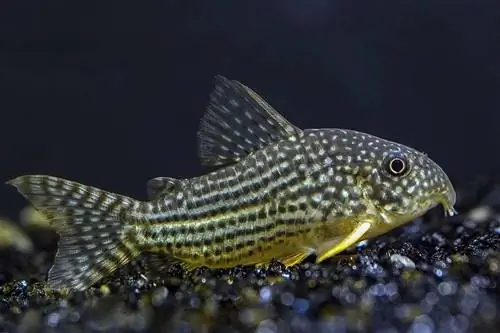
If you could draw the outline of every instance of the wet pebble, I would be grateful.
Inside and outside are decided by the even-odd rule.
[[[414,261],[407,257],[399,254],[393,254],[395,255],[391,255],[390,259],[392,263],[399,267],[406,268],[414,269],[416,267]]]

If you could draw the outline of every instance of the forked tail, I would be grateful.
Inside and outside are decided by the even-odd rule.
[[[48,284],[54,288],[66,287],[75,290],[84,290],[99,280],[139,255],[139,251],[135,244],[127,238],[126,223],[120,219],[128,208],[139,203],[130,198],[60,178],[43,175],[26,175],[8,181],[7,184],[14,186],[32,205],[46,216],[60,238],[54,264],[48,274]]]

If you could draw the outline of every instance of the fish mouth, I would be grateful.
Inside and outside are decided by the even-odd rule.
[[[412,220],[419,217],[423,215],[433,208],[437,207],[440,204],[443,208],[445,217],[449,217],[454,216],[458,214],[454,207],[455,201],[455,196],[454,192],[443,192],[438,195],[433,197],[428,200],[424,201],[424,204],[420,206],[413,211],[407,214],[387,211],[382,209],[379,213],[383,220],[387,223],[394,223],[398,224],[402,221]]]
[[[456,198],[455,192],[446,191],[441,193],[428,202],[427,208],[423,211],[427,211],[439,205],[443,206],[444,216],[449,217],[454,216],[458,214],[454,207]]]
[[[444,195],[440,196],[439,200],[438,198],[438,203],[443,207],[444,211],[444,215],[449,217],[454,216],[458,214],[454,207],[455,201],[455,195],[454,193],[451,197],[449,193],[445,193]]]
[[[436,197],[428,202],[427,208],[423,211],[427,211],[439,205],[443,206],[444,215],[445,217],[449,217],[454,216],[458,214],[454,207],[456,198],[455,191],[451,192],[447,191],[442,193],[441,193]]]
[[[445,217],[448,216],[454,216],[458,214],[459,213],[455,210],[454,206],[456,202],[456,192],[450,180],[447,177],[447,184],[446,189],[443,190],[439,195],[437,200],[439,204],[441,204],[444,210],[444,213]]]
[[[445,174],[445,188],[440,194],[438,198],[438,202],[443,206],[445,218],[447,216],[451,217],[458,214],[454,207],[456,203],[456,192],[452,183],[449,178]]]

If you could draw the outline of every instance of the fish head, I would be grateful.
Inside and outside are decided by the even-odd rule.
[[[451,216],[456,214],[454,207],[456,200],[456,192],[449,178],[440,166],[424,153],[410,147],[365,133],[351,130],[333,130],[329,132],[331,146],[329,150],[333,153],[331,157],[338,172],[349,173],[356,181],[357,191],[361,192],[365,206],[383,222],[394,227],[408,222],[424,214],[429,210],[439,205],[443,206],[445,214]]]
[[[361,158],[355,158],[359,167],[357,178],[364,197],[384,220],[387,224],[400,224],[408,222],[424,214],[429,210],[441,204],[445,214],[451,216],[456,214],[454,207],[456,200],[456,192],[449,178],[442,168],[426,154],[410,147],[370,135],[363,134],[364,140],[359,138],[355,145],[358,149],[353,149],[353,155]],[[362,138],[359,133],[353,133],[352,137]]]

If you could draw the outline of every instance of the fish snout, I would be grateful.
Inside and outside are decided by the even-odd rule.
[[[445,215],[449,216],[453,216],[457,214],[457,212],[454,207],[456,203],[456,192],[449,178],[445,175],[445,184],[444,189],[441,194],[441,197],[440,202],[442,205],[445,211]]]

